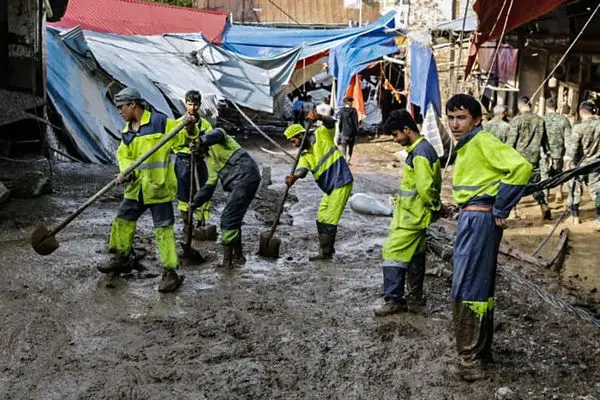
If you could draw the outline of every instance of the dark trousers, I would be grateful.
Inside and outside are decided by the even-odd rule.
[[[350,159],[352,157],[354,148],[355,142],[354,140],[343,140],[341,141],[342,153],[346,160]]]
[[[404,301],[405,289],[405,282],[408,289],[408,296],[410,300],[423,300],[423,286],[425,271],[426,253],[422,252],[414,255],[409,263],[398,262],[394,262],[395,266],[389,266],[384,262],[383,268],[384,286],[384,300],[387,302],[395,302],[400,303]]]
[[[493,338],[493,317],[495,284],[498,252],[503,230],[496,225],[492,212],[461,211],[459,218],[457,233],[454,249],[454,269],[452,286],[453,312],[454,329],[459,357],[465,362],[473,362],[487,359],[490,355]]]

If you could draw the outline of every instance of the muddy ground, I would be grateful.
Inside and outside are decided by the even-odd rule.
[[[201,266],[181,266],[186,279],[179,293],[162,295],[157,292],[160,269],[155,253],[151,218],[147,214],[139,221],[136,247],[147,270],[110,281],[94,268],[109,259],[106,249],[108,233],[120,199],[117,191],[94,205],[57,236],[62,246],[50,256],[42,257],[33,252],[28,242],[33,223],[42,218],[54,225],[112,177],[114,167],[68,164],[54,166],[54,194],[31,200],[13,200],[0,209],[0,397],[7,399],[251,399],[274,398],[297,399],[493,399],[499,388],[509,387],[520,399],[600,399],[600,350],[599,329],[543,302],[528,289],[501,275],[498,280],[494,362],[488,380],[470,384],[454,381],[444,370],[455,354],[452,334],[449,296],[451,278],[447,275],[426,277],[428,305],[426,315],[405,314],[382,319],[373,318],[373,310],[381,304],[382,286],[379,258],[389,219],[360,216],[347,208],[341,222],[335,263],[309,263],[308,255],[317,250],[315,219],[320,193],[312,179],[299,182],[292,190],[299,201],[288,203],[286,222],[277,233],[283,240],[280,260],[269,261],[256,257],[259,233],[267,229],[268,215],[276,205],[276,194],[264,191],[247,216],[243,234],[249,262],[240,270],[224,271],[215,267],[221,249],[214,243],[194,243],[209,259]],[[509,259],[513,270],[551,292],[598,315],[599,309],[598,282],[599,234],[592,233],[591,216],[586,214],[583,224],[573,230],[572,249],[563,272],[540,271]],[[371,193],[384,201],[397,186],[402,170],[390,155],[399,148],[383,139],[358,145],[354,159],[355,192]],[[550,228],[538,222],[536,207],[526,198],[522,208],[526,219],[513,222],[505,237],[514,245],[531,252]],[[262,167],[272,167],[273,189],[281,192],[283,177],[290,171],[286,159],[260,151],[253,142],[244,142]],[[217,196],[214,223],[223,204],[223,195]],[[428,268],[438,268],[444,265],[430,257]],[[5,164],[3,174],[12,170]]]

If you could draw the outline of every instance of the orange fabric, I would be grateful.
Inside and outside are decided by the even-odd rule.
[[[365,118],[366,114],[364,100],[361,87],[360,79],[359,75],[353,76],[349,86],[345,94],[345,97],[352,96],[354,100],[353,107],[358,111],[358,117],[359,121]]]

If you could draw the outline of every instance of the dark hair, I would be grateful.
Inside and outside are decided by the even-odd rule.
[[[202,97],[199,91],[195,90],[191,90],[185,93],[185,101],[188,102],[194,103],[201,104],[201,101]]]
[[[345,103],[353,102],[354,100],[354,98],[350,96],[348,96],[344,98],[343,101]]]
[[[571,107],[569,105],[565,104],[564,106],[563,104],[562,111],[561,109],[562,113],[563,114],[570,114],[571,110]]]
[[[518,99],[518,103],[523,104],[528,104],[530,102],[530,98],[527,96],[522,96]]]
[[[555,98],[551,98],[546,101],[546,108],[552,109],[556,109],[557,103],[556,105],[556,100]]]
[[[408,111],[404,109],[395,110],[390,113],[390,115],[384,125],[383,130],[385,134],[392,135],[393,131],[397,130],[402,131],[406,127],[419,134],[419,130],[415,121]]]
[[[480,103],[473,97],[469,95],[465,94],[456,94],[446,102],[446,112],[451,111],[461,110],[461,109],[469,111],[472,117],[475,118],[482,117],[482,108]]]
[[[583,101],[579,106],[579,111],[585,110],[586,111],[592,114],[594,114],[596,110],[595,104],[593,102],[589,101]]]

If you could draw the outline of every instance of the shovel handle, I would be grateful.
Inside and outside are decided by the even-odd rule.
[[[286,200],[290,189],[290,185],[286,185],[286,188],[281,202],[279,205],[277,213],[269,234],[268,240],[270,241],[274,235],[282,213],[284,206]],[[293,164],[290,175],[293,175],[296,170],[298,163],[303,151],[305,142],[310,130],[313,121],[309,121],[309,123],[300,145]]]
[[[91,197],[74,212],[65,219],[49,233],[45,236],[48,237],[53,236],[59,232],[78,216],[86,209],[114,186],[116,185],[116,178],[115,178]],[[186,116],[183,121],[167,134],[146,153],[138,159],[121,174],[126,175],[130,173],[138,167],[158,150],[174,137],[182,130],[184,129],[189,120]]]

